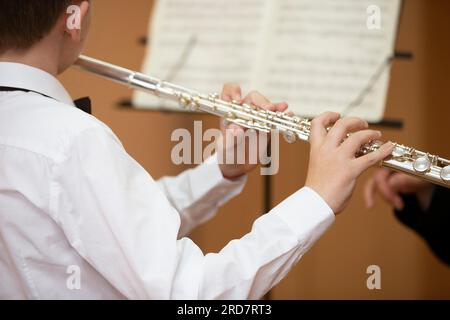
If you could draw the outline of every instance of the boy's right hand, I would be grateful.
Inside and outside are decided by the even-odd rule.
[[[336,215],[340,213],[346,206],[354,190],[357,178],[367,169],[375,165],[391,154],[395,146],[390,142],[385,144],[376,151],[370,153],[362,157],[356,158],[356,154],[359,150],[361,146],[374,140],[379,140],[382,134],[378,131],[368,130],[368,123],[358,118],[341,118],[338,113],[326,112],[312,121],[310,139],[311,149],[308,173],[306,185],[318,193],[327,203]],[[352,133],[351,136],[347,138],[347,133]],[[333,127],[328,131],[329,127]]]

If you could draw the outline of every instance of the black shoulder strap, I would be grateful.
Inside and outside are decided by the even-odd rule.
[[[74,105],[79,109],[89,114],[93,113],[92,112],[91,107],[91,101],[89,97],[85,97],[74,101]],[[30,92],[36,93],[42,96],[55,100],[55,99],[42,93],[26,89],[20,88],[10,87],[0,86],[0,92],[11,92],[15,91]]]
[[[34,91],[26,89],[13,87],[0,86],[0,92],[11,92],[15,91],[30,92],[36,93],[45,97],[52,99],[54,99],[46,95],[39,92]]]

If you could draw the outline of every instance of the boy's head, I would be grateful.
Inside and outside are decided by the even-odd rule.
[[[54,59],[55,66],[58,74],[75,62],[82,49],[90,24],[90,1],[74,0],[0,0],[0,56],[14,57],[23,57],[31,54],[34,59]]]

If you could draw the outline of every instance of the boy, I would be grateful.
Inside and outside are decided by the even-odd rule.
[[[378,151],[356,160],[354,154],[361,145],[380,136],[379,132],[367,130],[367,123],[359,119],[340,119],[336,113],[327,113],[317,118],[312,124],[310,165],[306,186],[256,221],[251,232],[239,240],[230,242],[220,253],[205,255],[191,240],[182,237],[197,225],[212,217],[219,206],[241,191],[250,166],[218,165],[214,157],[198,167],[175,178],[166,178],[156,183],[125,151],[117,138],[106,125],[74,107],[71,98],[55,77],[73,63],[81,51],[89,26],[91,1],[47,0],[0,0],[0,130],[0,298],[169,299],[218,299],[259,298],[280,281],[300,258],[326,230],[351,196],[357,176],[392,152],[392,144],[386,144]],[[74,4],[80,6],[81,30],[68,28],[66,8]],[[284,112],[286,105],[272,105],[259,94],[253,93],[242,100],[261,107]],[[241,100],[239,86],[226,85],[222,96],[227,99]],[[79,270],[81,283],[67,283],[68,270]],[[358,131],[343,142],[349,131]]]

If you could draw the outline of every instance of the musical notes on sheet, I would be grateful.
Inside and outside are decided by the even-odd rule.
[[[244,90],[254,89],[260,91],[274,101],[287,101],[294,112],[300,115],[311,117],[328,110],[343,112],[357,99],[377,71],[392,56],[393,52],[401,0],[189,0],[159,0],[150,27],[150,44],[144,68],[144,72],[205,93],[220,91],[223,83],[232,82],[241,84]],[[374,121],[382,119],[389,80],[388,67],[365,96],[350,113]],[[139,107],[157,107],[176,108],[176,106],[143,93],[135,93],[134,102]],[[368,14],[367,9],[370,5],[379,6],[381,14],[381,28],[373,30],[367,27]]]

